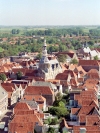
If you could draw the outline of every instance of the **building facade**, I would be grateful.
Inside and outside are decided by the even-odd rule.
[[[44,42],[42,53],[42,58],[40,59],[38,72],[38,76],[39,76],[45,79],[46,80],[51,79],[55,79],[55,78],[57,74],[62,72],[62,69],[57,59],[56,58],[49,60],[47,56],[47,50],[46,39]]]

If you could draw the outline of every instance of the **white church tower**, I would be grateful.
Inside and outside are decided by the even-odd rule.
[[[60,65],[57,59],[56,58],[51,60],[48,59],[47,49],[46,40],[44,40],[44,42],[42,52],[42,58],[40,60],[39,64],[38,75],[46,80],[51,79],[55,79],[55,78],[58,73],[62,72],[61,66]]]
[[[44,40],[44,43],[42,53],[42,58],[40,59],[40,63],[48,63],[49,61],[47,55],[47,49],[46,40]]]

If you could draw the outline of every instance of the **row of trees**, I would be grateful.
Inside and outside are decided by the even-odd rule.
[[[4,73],[0,73],[0,79],[3,83],[7,78],[7,77]],[[22,76],[22,72],[18,71],[16,74],[16,76],[17,80],[21,80]]]
[[[12,29],[11,33],[14,34],[19,34],[20,32],[20,30],[18,29]]]
[[[98,29],[90,29],[89,32],[90,35],[99,37],[100,35],[100,28]]]
[[[72,34],[77,36],[81,34],[82,35],[86,34],[85,33],[83,30],[83,28],[78,27],[74,27],[70,28],[66,27],[67,28],[50,28],[43,30],[33,30],[24,32],[24,35],[29,36],[35,35],[35,36],[39,35],[37,36],[66,36],[67,34],[71,35]]]
[[[27,42],[29,41],[25,42],[25,44],[21,45],[19,40],[16,44],[16,45],[13,44],[11,45],[4,43],[0,45],[0,50],[1,48],[0,54],[0,58],[6,57],[9,56],[17,55],[21,52],[37,52],[41,53],[42,51],[43,44],[43,40],[40,40],[40,42],[38,41],[34,41],[34,43],[27,44],[29,43]],[[62,41],[58,42],[56,43],[58,44],[54,45],[49,44],[47,48],[49,54],[51,54],[53,52],[58,52],[58,51],[60,52],[64,51],[68,51],[68,49],[76,49],[74,50],[81,48],[82,48],[82,43],[78,41],[74,41],[76,42],[72,41],[72,42],[70,41],[68,42],[66,41],[63,43],[60,42]],[[88,44],[90,48],[93,48],[94,43],[93,41],[89,41]],[[60,58],[64,58],[61,60],[66,60],[64,59],[66,58],[61,56]],[[48,42],[47,43],[48,45]]]

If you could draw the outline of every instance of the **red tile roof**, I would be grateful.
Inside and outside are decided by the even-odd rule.
[[[95,69],[91,69],[88,73],[87,71],[87,76],[91,78],[98,79],[99,79],[100,75],[99,77],[99,71]]]
[[[38,125],[42,126],[43,124],[39,117],[35,114],[31,114],[27,115],[15,115],[15,116],[11,122],[9,124],[9,131],[11,132],[15,132],[15,131],[19,133],[21,133],[34,132],[34,128],[37,123],[38,123]]]
[[[29,94],[33,95],[31,94],[36,95],[43,95],[41,94],[46,95],[53,95],[54,94],[52,90],[47,86],[28,86],[25,91],[25,94]]]
[[[91,126],[97,123],[100,119],[100,117],[96,115],[90,115],[86,117],[86,125],[88,126],[92,125]]]
[[[72,78],[76,78],[78,76],[71,70],[66,70],[62,73],[57,74],[56,78],[54,79],[61,80],[67,80],[69,73]]]
[[[81,126],[73,126],[73,132],[76,133],[80,133],[80,128],[85,128],[86,129],[86,133],[100,133],[100,129],[99,126],[94,125],[92,126],[87,126],[83,125],[85,126],[79,125]]]
[[[84,66],[99,66],[99,62],[96,60],[79,60],[79,65]]]
[[[78,116],[83,115],[88,115],[92,110],[93,108],[94,110],[94,106],[90,106],[86,105],[88,106],[82,106],[78,113]]]
[[[18,102],[15,106],[13,110],[14,110],[14,114],[15,114],[19,111],[22,110],[26,111],[24,110],[32,110],[30,106],[26,103]]]
[[[12,83],[1,83],[2,86],[9,86],[15,88],[15,85]]]
[[[33,100],[33,99],[37,102],[43,102],[47,100],[42,96],[40,95],[24,95],[24,97],[23,98],[27,100]]]
[[[76,114],[80,109],[81,108],[71,108],[71,114]]]

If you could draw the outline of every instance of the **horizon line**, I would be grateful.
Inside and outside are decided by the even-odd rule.
[[[6,26],[4,27],[9,26],[100,26],[100,24],[96,25],[98,24],[94,25],[94,24],[89,25],[91,24],[87,25],[83,25],[79,24],[80,25],[74,24],[76,25],[0,25],[1,26]]]

